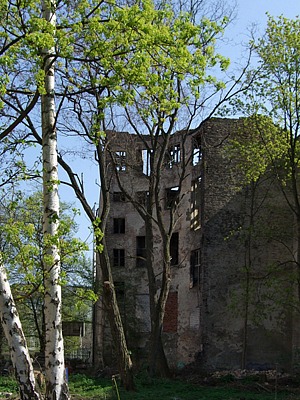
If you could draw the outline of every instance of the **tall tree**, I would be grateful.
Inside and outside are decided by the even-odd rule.
[[[39,399],[40,397],[36,389],[33,368],[26,341],[14,300],[12,295],[1,252],[0,257],[0,310],[2,327],[6,337],[10,350],[15,376],[19,385],[21,399]],[[9,81],[9,68],[13,69],[19,54],[18,49],[26,47],[25,42],[26,33],[19,28],[19,21],[22,20],[22,14],[17,15],[17,9],[9,2],[1,1],[0,6],[0,66],[1,70],[0,89],[1,100],[0,105],[0,110],[5,103],[2,98],[7,92],[7,88]],[[1,188],[5,188],[9,184],[14,184],[14,180],[19,180],[19,173],[24,173],[24,164],[15,158],[11,159],[7,156],[17,151],[19,141],[6,141],[7,136],[18,124],[33,107],[39,97],[36,95],[33,102],[27,107],[26,112],[22,115],[18,115],[17,121],[14,121],[9,128],[10,118],[8,118],[8,124],[1,123],[0,143],[1,151],[1,168],[5,172],[0,174],[2,175]]]
[[[45,296],[44,302],[45,316],[45,362],[46,384],[46,399],[51,400],[61,400],[69,398],[68,388],[65,375],[64,352],[64,346],[62,332],[62,302],[60,278],[61,268],[58,242],[59,216],[58,177],[57,144],[55,92],[55,49],[53,40],[53,46],[48,49],[43,49],[44,92],[41,97],[42,139],[43,177],[43,213],[44,257],[43,261]],[[55,12],[56,6],[55,1],[45,2],[42,3],[43,18],[56,30],[56,16]]]
[[[223,18],[217,23],[204,18],[197,24],[192,24],[189,13],[183,13],[177,16],[167,7],[156,12],[147,1],[143,6],[135,6],[118,10],[106,28],[103,24],[96,31],[96,37],[88,36],[90,43],[82,58],[94,56],[87,65],[81,64],[81,69],[76,68],[76,64],[69,63],[67,73],[69,84],[79,89],[84,81],[90,84],[83,96],[68,96],[73,106],[73,112],[83,128],[73,125],[73,130],[85,136],[89,142],[95,146],[101,183],[101,213],[99,225],[101,233],[105,230],[110,204],[110,178],[107,174],[107,166],[109,150],[109,140],[105,136],[105,130],[115,127],[115,120],[110,124],[108,110],[117,104],[116,113],[124,111],[122,122],[132,127],[135,133],[145,132],[151,136],[151,145],[147,144],[153,164],[153,172],[151,184],[151,193],[153,197],[152,210],[143,210],[147,225],[147,234],[149,257],[151,253],[153,215],[157,212],[156,227],[161,230],[164,240],[166,253],[164,257],[164,282],[159,301],[156,305],[156,284],[153,280],[153,268],[149,276],[151,287],[151,312],[153,323],[153,335],[151,355],[152,372],[168,370],[161,342],[161,328],[169,285],[170,260],[169,245],[176,221],[176,202],[170,213],[170,227],[165,227],[159,208],[159,190],[161,169],[169,155],[169,140],[175,129],[182,126],[178,121],[183,121],[183,127],[187,130],[203,110],[205,102],[226,86],[206,72],[210,68],[219,64],[222,70],[226,70],[229,61],[213,51],[216,38],[227,24],[228,18]],[[239,87],[241,75],[228,90],[219,98],[218,104],[230,98]],[[95,57],[103,47],[104,43],[96,39],[100,29],[104,37],[106,53],[110,58]],[[105,269],[110,265],[105,246],[100,265]],[[73,172],[69,175],[77,192],[84,193]],[[208,96],[201,90],[204,86],[211,89]],[[111,272],[101,272],[102,277],[111,277]],[[69,109],[64,122],[64,130],[70,114]],[[159,369],[158,366],[157,353],[162,355]],[[182,142],[182,157],[184,157],[184,138]],[[105,244],[105,238],[100,238],[100,243]],[[184,179],[183,167],[180,185]],[[129,34],[129,39],[125,40],[125,34]],[[183,162],[188,162],[188,155]],[[151,153],[152,148],[158,150]],[[183,194],[179,192],[178,198]]]
[[[164,354],[160,335],[166,300],[170,283],[170,258],[169,248],[170,240],[175,223],[172,212],[170,227],[164,227],[162,215],[159,211],[159,175],[167,157],[169,140],[176,124],[179,112],[185,107],[194,117],[200,105],[195,101],[200,86],[206,82],[219,84],[211,77],[205,77],[206,67],[220,62],[222,69],[229,62],[210,50],[208,54],[203,54],[203,49],[213,45],[214,37],[221,31],[222,27],[204,20],[200,25],[193,25],[186,14],[176,17],[168,10],[164,9],[158,12],[151,9],[149,4],[145,4],[145,10],[135,7],[121,12],[126,15],[129,33],[133,22],[137,31],[131,33],[132,39],[138,34],[134,49],[118,56],[118,71],[113,63],[109,64],[111,71],[107,71],[108,93],[103,87],[97,71],[102,71],[100,62],[94,62],[93,69],[89,66],[90,83],[89,104],[86,97],[80,100],[73,99],[75,113],[90,141],[95,144],[101,182],[101,207],[100,224],[101,232],[105,231],[110,205],[110,177],[107,173],[107,167],[110,158],[109,154],[110,138],[101,133],[107,129],[105,114],[108,104],[117,104],[125,107],[127,119],[133,124],[131,115],[139,115],[142,129],[144,123],[151,136],[153,149],[158,149],[153,155],[155,162],[151,191],[153,199],[156,195],[157,210],[152,209],[151,214],[146,213],[145,218],[151,224],[154,212],[158,214],[157,224],[161,228],[166,251],[164,258],[163,288],[158,304],[154,304],[158,285],[152,284],[154,275],[153,268],[149,279],[151,289],[153,332],[151,354]],[[103,282],[113,282],[104,236],[99,242],[104,245],[104,250],[100,257],[100,263]],[[167,365],[164,355],[161,358],[160,368],[162,375],[167,373]],[[121,44],[118,29],[113,36],[111,32],[106,33]],[[152,230],[148,229],[147,238],[150,242],[148,248],[152,246],[151,238]],[[90,114],[94,116],[91,125],[86,117]],[[155,372],[157,359],[152,361],[153,374]],[[143,40],[139,40],[140,31],[148,34],[143,36]],[[112,284],[104,284],[104,289],[113,288]],[[73,84],[81,78],[72,76]],[[136,107],[127,108],[128,102]],[[84,102],[88,103],[88,107],[84,110]],[[113,50],[119,52],[119,45]],[[189,107],[190,100],[195,107]],[[111,290],[110,299],[115,296]],[[148,20],[143,20],[144,12]],[[135,124],[134,128],[137,132],[139,128]],[[120,18],[120,11],[115,17]],[[91,103],[96,111],[90,107]],[[227,22],[226,17],[222,23]],[[188,124],[193,118],[189,118]]]
[[[192,44],[193,37],[199,43],[200,30],[188,22],[187,14],[176,19],[169,9],[155,10],[150,1],[139,5],[127,6],[115,9],[109,7],[109,17],[105,24],[101,20],[93,21],[94,27],[93,34],[87,29],[78,35],[78,58],[68,61],[67,70],[60,69],[67,79],[66,89],[71,85],[82,94],[81,98],[68,93],[68,100],[74,105],[73,110],[82,126],[88,140],[95,145],[97,154],[104,206],[99,220],[87,203],[82,189],[78,183],[74,174],[61,159],[61,164],[65,167],[78,197],[93,222],[97,248],[102,251],[104,244],[104,251],[99,254],[101,270],[99,275],[103,289],[103,298],[110,322],[111,330],[117,345],[118,362],[124,366],[124,373],[122,378],[126,387],[130,387],[128,377],[132,375],[130,355],[127,349],[119,311],[117,306],[115,293],[108,255],[105,246],[105,240],[101,232],[105,229],[109,207],[109,182],[106,175],[105,156],[105,144],[102,139],[102,134],[105,124],[104,116],[106,107],[111,104],[125,105],[133,101],[136,88],[140,85],[150,93],[152,90],[162,96],[163,89],[158,87],[165,80],[164,88],[172,92],[169,81],[174,69],[183,69],[183,74],[187,75],[185,64],[188,60],[189,54],[186,47]],[[201,63],[205,58],[198,52],[193,55],[193,64],[188,71],[200,78],[203,72],[203,65],[197,66],[197,62]],[[176,34],[187,35],[187,39],[182,38],[181,49],[184,53],[180,58],[180,51],[176,52],[178,46]],[[162,64],[164,69],[161,76],[153,73],[156,63]],[[172,57],[176,59],[168,70],[167,63],[171,61]],[[212,23],[208,29],[211,34],[214,28]],[[79,54],[82,54],[79,60],[86,60],[78,64]],[[175,94],[170,101],[177,101]],[[108,12],[103,8],[101,16]],[[180,32],[180,22],[184,26]],[[205,40],[209,40],[209,32],[207,36]],[[198,78],[192,76],[191,81]],[[176,33],[172,34],[174,26]],[[102,31],[102,38],[98,36]],[[88,115],[95,115],[92,119]],[[84,47],[83,43],[90,45]],[[151,81],[150,77],[156,78]]]
[[[211,74],[211,68],[220,68],[223,72],[228,67],[228,61],[215,51],[216,40],[227,24],[227,17],[213,22],[204,18],[198,24],[192,25],[188,14],[183,13],[177,18],[173,15],[164,21],[165,25],[171,27],[171,33],[168,39],[169,46],[167,54],[160,50],[155,55],[157,63],[151,67],[151,84],[135,86],[134,98],[124,109],[122,122],[112,117],[111,127],[115,129],[122,123],[137,135],[144,150],[144,160],[148,161],[144,171],[148,181],[146,203],[137,201],[125,179],[122,179],[122,170],[116,146],[121,146],[118,140],[117,133],[108,135],[107,144],[108,153],[115,168],[114,172],[120,188],[124,195],[134,206],[145,223],[148,280],[149,286],[151,325],[151,337],[149,351],[150,374],[168,375],[168,365],[162,341],[163,322],[166,304],[171,283],[171,266],[172,262],[171,246],[172,236],[182,215],[180,208],[181,201],[187,194],[185,187],[187,179],[187,166],[192,162],[195,148],[190,149],[186,144],[188,136],[203,117],[203,109],[207,119],[214,113],[220,105],[245,88],[241,83],[243,74],[238,77],[233,85],[228,87]],[[168,211],[164,210],[161,203],[165,195],[163,186],[164,170],[173,168],[174,182],[174,190],[172,199],[168,205]],[[159,263],[154,258],[154,236],[159,236],[162,244],[162,255]],[[128,144],[122,143],[125,151],[132,155],[132,141],[128,140]],[[219,95],[207,112],[206,105],[217,93]],[[133,163],[125,166],[130,170],[134,170],[137,166]],[[177,142],[173,143],[173,134],[177,131]],[[158,263],[162,268],[157,270]]]
[[[250,141],[239,141],[239,148],[240,154],[249,161],[246,170],[249,178],[255,181],[267,170],[271,168],[280,186],[282,194],[291,212],[294,216],[295,226],[295,235],[294,248],[291,252],[292,257],[290,261],[294,267],[297,277],[294,281],[294,288],[298,303],[300,299],[300,214],[299,172],[300,150],[299,146],[300,124],[299,104],[300,66],[299,60],[300,48],[300,17],[292,20],[282,16],[275,18],[269,15],[267,27],[264,37],[253,43],[259,59],[256,74],[256,80],[244,95],[233,100],[233,111],[250,116],[248,124],[255,133]],[[299,316],[296,311],[294,321],[299,330]],[[295,342],[293,346],[298,347],[299,343]]]

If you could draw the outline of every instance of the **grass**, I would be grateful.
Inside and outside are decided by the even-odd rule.
[[[0,393],[6,392],[10,393],[14,393],[18,391],[18,385],[16,381],[13,377],[7,376],[0,376]]]
[[[274,388],[267,388],[268,391],[264,390],[263,386],[253,383],[243,386],[236,386],[232,383],[225,383],[215,386],[205,386],[183,382],[178,380],[150,380],[144,376],[136,379],[137,389],[135,392],[125,392],[118,383],[118,388],[120,400],[300,400],[300,394],[296,395],[291,392],[283,391],[275,392]],[[106,379],[97,379],[81,374],[79,375],[70,375],[69,386],[71,395],[73,400],[118,400],[118,394],[114,382]],[[13,392],[16,400],[18,391],[17,385],[14,379],[9,377],[0,377],[0,393]],[[0,395],[0,400],[6,397]]]

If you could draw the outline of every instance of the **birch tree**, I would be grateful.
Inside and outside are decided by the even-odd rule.
[[[2,253],[0,253],[0,311],[2,327],[10,349],[10,353],[16,379],[19,385],[21,399],[40,399],[40,396],[35,387],[35,381],[32,364],[21,323],[11,291],[10,286],[2,258]],[[0,110],[4,105],[3,96],[6,94],[9,81],[8,77],[10,68],[14,68],[15,63],[18,58],[18,51],[24,44],[26,34],[17,25],[16,10],[9,2],[1,1],[0,4],[0,66],[1,70],[0,87]],[[1,139],[1,167],[4,171],[0,187],[5,188],[8,184],[12,184],[24,173],[24,165],[22,162],[9,159],[9,155],[12,151],[17,149],[17,145],[13,144],[11,148],[5,140],[7,137],[36,103],[38,96],[34,100],[24,114],[18,116],[18,123],[14,123],[8,128],[9,124],[1,123],[0,141]],[[21,13],[19,17],[21,20]]]
[[[0,313],[3,330],[8,343],[11,355],[11,358],[16,378],[19,385],[21,400],[31,400],[29,399],[39,400],[40,396],[35,387],[35,380],[33,368],[25,337],[23,332],[21,323],[11,291],[10,286],[4,266],[2,263],[2,258],[0,253]]]
[[[52,400],[61,400],[69,398],[68,389],[65,376],[64,351],[64,346],[62,334],[62,301],[60,279],[60,258],[58,248],[59,207],[58,182],[57,141],[56,125],[55,94],[55,50],[54,43],[52,48],[43,50],[44,74],[44,92],[41,98],[42,140],[43,175],[43,204],[44,208],[43,212],[44,216],[43,225],[45,254],[43,262],[44,266],[44,275],[45,297],[44,301],[45,317],[45,359],[46,381],[46,399]],[[56,27],[56,18],[55,11],[56,5],[52,0],[49,4],[46,0],[42,5],[43,9],[43,18],[53,26],[54,32]]]

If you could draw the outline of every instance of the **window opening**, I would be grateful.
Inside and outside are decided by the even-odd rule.
[[[174,164],[176,164],[180,163],[181,155],[180,144],[176,144],[174,145],[169,147],[167,154],[167,165],[169,168],[173,168]]]
[[[192,161],[192,165],[194,166],[199,165],[202,159],[202,151],[200,143],[196,140],[194,140],[193,143],[193,152]]]
[[[171,209],[176,203],[177,205],[178,199],[179,187],[177,186],[175,187],[174,187],[166,189],[166,209]]]
[[[125,250],[123,249],[113,249],[113,266],[116,267],[125,267]]]
[[[117,171],[126,171],[126,151],[119,151],[115,152],[115,162]]]
[[[174,232],[171,237],[170,244],[170,248],[171,264],[172,266],[177,265],[178,265],[179,261],[179,234],[178,232]]]
[[[126,198],[124,193],[122,192],[113,192],[113,201],[116,202],[125,202]]]
[[[151,152],[152,154],[153,150],[142,150],[142,154],[143,168],[143,174],[147,176],[150,176],[151,170]]]
[[[124,299],[125,293],[125,283],[121,281],[122,282],[117,281],[113,283],[115,284],[114,285],[117,298],[119,297],[120,298]]]
[[[138,203],[144,206],[147,206],[149,201],[149,192],[147,191],[138,191],[136,194],[136,198]]]
[[[191,229],[196,230],[200,228],[201,226],[201,195],[201,176],[196,179],[192,181],[191,190],[191,214],[190,221]]]
[[[137,236],[136,239],[136,266],[139,267],[145,267],[146,265],[146,243],[145,236]]]
[[[124,234],[125,232],[125,218],[114,218],[113,221],[113,233],[118,234]]]

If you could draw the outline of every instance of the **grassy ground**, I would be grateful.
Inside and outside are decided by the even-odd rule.
[[[278,388],[271,385],[266,386],[257,382],[242,382],[222,381],[212,386],[207,385],[183,382],[178,380],[150,380],[146,377],[142,378],[137,378],[137,388],[136,392],[125,392],[117,381],[111,380],[96,379],[83,375],[71,375],[69,383],[70,390],[73,400],[300,400],[300,391],[295,387],[291,388],[287,386]],[[7,398],[6,393],[13,393],[10,399],[18,399],[18,389],[14,379],[7,377],[0,377],[0,400]]]

